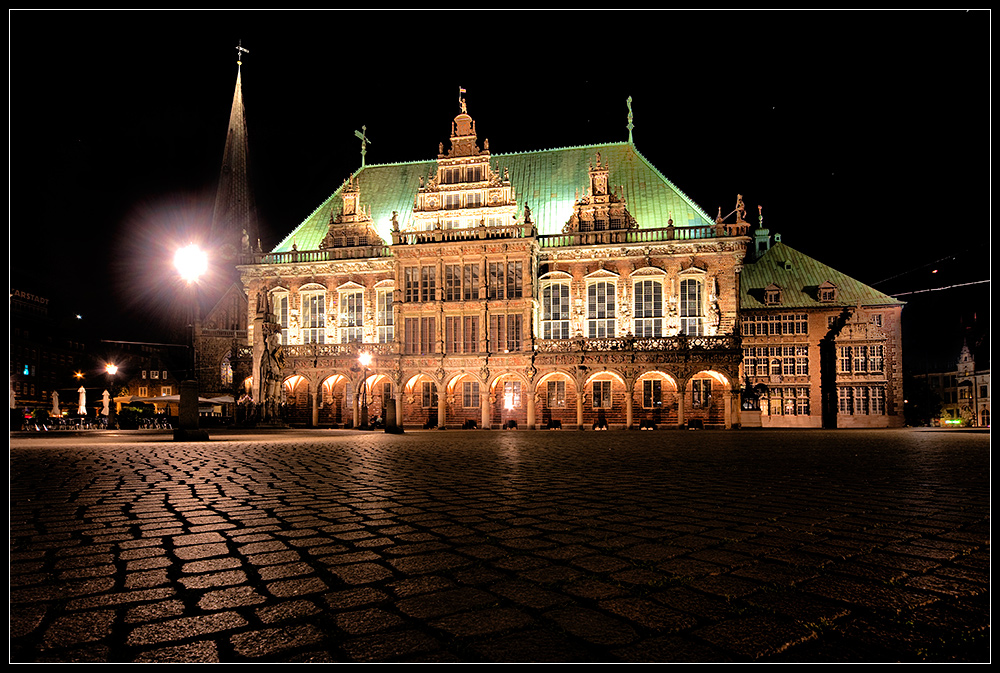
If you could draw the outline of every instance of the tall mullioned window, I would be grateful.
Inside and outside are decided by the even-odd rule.
[[[340,296],[340,319],[341,343],[358,342],[363,341],[363,293],[361,289],[342,292]]]
[[[302,294],[302,324],[301,331],[303,343],[325,343],[325,292],[311,292]]]
[[[388,343],[393,341],[394,335],[393,296],[393,290],[389,289],[377,290],[376,301],[376,322],[378,333],[378,339],[379,343]]]
[[[692,336],[699,336],[704,334],[703,289],[703,284],[700,280],[692,279],[683,279],[680,284],[680,305],[681,333]]]
[[[271,304],[276,319],[281,329],[281,345],[288,345],[289,307],[289,298],[287,293],[276,293],[272,295]]]
[[[588,284],[587,322],[588,338],[601,338],[612,337],[616,335],[615,316],[616,286],[614,282],[601,281]]]
[[[643,280],[635,282],[634,289],[634,335],[638,337],[662,337],[662,319],[663,315],[662,288],[662,282],[655,280]]]
[[[570,335],[570,290],[569,283],[553,283],[545,285],[542,289],[542,339],[568,339]]]

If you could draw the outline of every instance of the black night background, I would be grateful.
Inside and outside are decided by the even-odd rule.
[[[904,311],[904,358],[911,371],[953,366],[964,337],[987,368],[990,285],[990,15],[989,11],[866,12],[598,12],[380,11],[376,12],[10,11],[9,16],[10,287],[51,298],[53,314],[73,320],[97,338],[169,341],[182,323],[178,282],[170,261],[175,247],[207,232],[237,73],[236,44],[249,48],[241,69],[255,191],[264,249],[276,244],[360,166],[360,144],[353,131],[367,128],[369,165],[432,159],[447,136],[462,86],[471,113],[494,154],[626,140],[627,98],[632,96],[635,147],[708,214],[729,213],[741,193],[752,216],[761,205],[765,224],[784,243],[909,304]]]

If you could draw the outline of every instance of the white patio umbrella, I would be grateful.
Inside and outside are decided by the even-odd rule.
[[[108,416],[110,413],[110,396],[109,391],[105,390],[102,395],[103,408],[100,415]]]
[[[59,402],[59,395],[57,391],[53,391],[52,396],[52,407],[50,415],[54,417],[58,417],[62,415],[62,414]]]
[[[82,385],[78,390],[79,397],[78,400],[78,408],[77,413],[82,416],[87,416],[86,399],[86,390]]]

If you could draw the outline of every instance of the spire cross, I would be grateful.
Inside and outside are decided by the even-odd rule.
[[[238,46],[236,47],[238,58],[237,63],[241,66],[242,53],[249,53],[248,49],[242,47],[242,41],[240,39]]]
[[[367,144],[371,142],[366,135],[366,126],[363,125],[360,132],[356,130],[355,133],[356,137],[361,138],[361,148],[362,164],[362,168],[365,167],[365,162],[366,148]]]

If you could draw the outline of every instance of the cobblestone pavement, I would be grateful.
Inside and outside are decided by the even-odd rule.
[[[989,661],[989,433],[911,429],[878,431],[429,431],[395,435],[341,431],[294,431],[254,434],[214,433],[208,443],[174,443],[167,433],[120,433],[11,438],[11,662],[248,662],[391,661],[418,662],[800,662]]]

